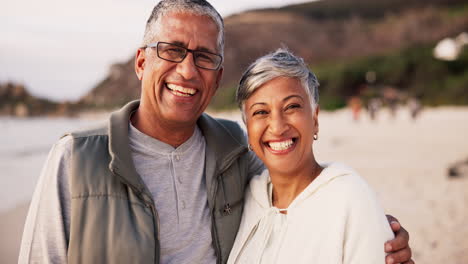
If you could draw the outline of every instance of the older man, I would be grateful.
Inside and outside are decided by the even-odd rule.
[[[163,0],[154,9],[147,23],[143,44],[137,51],[135,62],[136,73],[142,84],[141,100],[129,103],[111,116],[108,124],[96,129],[69,134],[55,144],[48,157],[34,194],[24,231],[19,262],[62,263],[225,263],[234,241],[241,217],[244,189],[250,178],[263,170],[263,166],[247,148],[243,131],[233,122],[213,118],[203,113],[219,85],[223,70],[222,65],[224,33],[222,18],[208,2],[201,0]],[[386,245],[395,251],[390,257],[395,262],[410,261],[407,231],[400,230],[396,239]]]

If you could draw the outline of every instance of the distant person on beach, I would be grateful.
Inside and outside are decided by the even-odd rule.
[[[375,97],[370,99],[369,98],[367,105],[367,110],[369,114],[369,116],[371,120],[375,120],[377,118],[377,114],[382,106],[382,103],[380,98]]]
[[[98,128],[68,134],[56,143],[49,154],[35,190],[26,221],[18,263],[226,263],[241,221],[245,187],[251,178],[264,170],[263,164],[247,147],[245,132],[234,122],[212,118],[204,112],[219,85],[223,73],[224,29],[222,16],[205,0],[163,0],[156,5],[147,23],[142,46],[136,50],[135,71],[141,83],[141,99],[128,104],[110,116],[108,123]],[[393,220],[391,226],[397,238],[378,246],[390,252],[386,263],[411,263],[411,251],[408,245],[409,234]]]
[[[407,102],[407,106],[410,112],[411,118],[414,120],[416,120],[420,113],[422,109],[422,104],[421,104],[419,99],[415,97],[410,97]]]
[[[383,95],[384,101],[388,107],[388,110],[389,108],[391,118],[396,118],[396,116],[398,105],[400,100],[400,96],[398,92],[395,88],[391,87],[386,87],[383,91]]]
[[[275,52],[264,56],[255,61],[242,76],[237,92],[237,101],[247,128],[250,147],[264,163],[267,170],[251,179],[246,192],[244,210],[241,224],[228,263],[250,263],[254,264],[269,263],[348,263],[371,264],[385,263],[385,252],[381,245],[394,237],[383,211],[370,187],[356,172],[344,165],[337,163],[317,163],[312,144],[318,139],[319,130],[318,81],[302,59],[283,49],[279,49]]]
[[[348,102],[348,106],[350,109],[352,113],[352,117],[354,121],[359,121],[362,105],[361,98],[360,100],[359,96],[353,96],[349,98]]]

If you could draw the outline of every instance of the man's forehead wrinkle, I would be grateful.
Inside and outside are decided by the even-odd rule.
[[[212,30],[218,30],[217,25],[209,17],[194,15],[190,13],[171,13],[171,14],[160,19],[160,27],[155,37],[154,41],[159,41],[168,42],[191,49],[213,53],[217,53],[217,39],[213,39],[212,43],[210,43],[206,40],[210,39],[209,32]],[[195,26],[199,21],[191,23],[194,19],[203,19],[207,25],[202,28],[196,27]],[[190,47],[192,42],[197,46]]]

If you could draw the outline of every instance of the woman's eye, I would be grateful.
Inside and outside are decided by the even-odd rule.
[[[252,115],[253,116],[258,115],[262,115],[267,114],[267,111],[263,110],[259,110],[255,111]]]
[[[301,108],[301,105],[297,104],[291,104],[287,106],[286,109],[286,110],[298,108]]]

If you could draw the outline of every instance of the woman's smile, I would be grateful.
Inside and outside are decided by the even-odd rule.
[[[296,146],[297,138],[287,138],[289,139],[273,140],[272,140],[264,142],[264,145],[274,154],[286,154],[294,150],[295,146]]]

